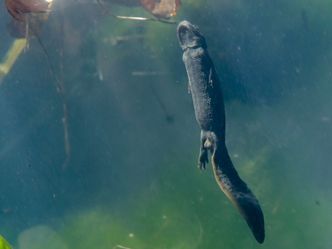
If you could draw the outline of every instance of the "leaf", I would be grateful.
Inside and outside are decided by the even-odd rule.
[[[13,18],[19,21],[23,21],[25,20],[25,16],[24,15],[28,13],[44,13],[50,11],[52,0],[5,0],[5,4],[8,11]]]
[[[19,38],[27,38],[26,35],[36,35],[40,31],[42,23],[47,19],[49,14],[51,10],[53,0],[5,0],[5,4],[7,9],[9,13],[13,18],[7,26],[7,29],[12,37]]]
[[[180,5],[180,0],[140,0],[142,6],[151,13],[155,16],[161,18],[169,18],[176,15],[176,13]]]

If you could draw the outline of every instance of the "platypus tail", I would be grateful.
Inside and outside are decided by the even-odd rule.
[[[264,221],[264,217],[261,208],[257,199],[251,191],[246,184],[239,176],[233,165],[228,153],[226,146],[224,144],[218,146],[212,155],[212,163],[214,175],[217,182],[221,189],[239,211],[243,217],[246,221],[252,232],[254,236],[259,243],[263,243],[265,236]]]

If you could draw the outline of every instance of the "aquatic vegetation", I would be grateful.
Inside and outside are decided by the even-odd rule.
[[[159,1],[151,0],[140,0],[141,3],[143,7],[149,11],[154,15],[158,17],[164,18],[168,18],[172,16],[175,16],[178,9],[180,5],[180,0],[163,0]]]
[[[71,249],[88,249],[97,247],[101,249],[118,248],[128,248],[133,249],[140,248],[144,248],[143,244],[140,239],[135,233],[135,231],[128,229],[125,224],[115,216],[113,216],[105,210],[96,208],[91,210],[82,211],[67,217],[65,221],[65,227],[60,232],[60,233]]]
[[[0,249],[12,249],[12,248],[9,243],[4,239],[6,238],[2,238],[4,237],[0,235]]]
[[[44,248],[53,249],[68,249],[67,245],[66,245],[61,237],[51,228],[45,225],[38,225],[25,230],[18,236],[18,249],[46,249]]]

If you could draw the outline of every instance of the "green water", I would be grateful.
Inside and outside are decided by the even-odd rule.
[[[305,248],[330,249],[332,225],[331,170],[332,123],[331,108],[332,16],[332,5],[329,0],[309,1],[227,1],[183,1],[175,20],[187,19],[199,26],[207,41],[210,53],[223,84],[226,111],[227,143],[234,165],[260,201],[265,217],[266,240],[261,246],[255,241],[246,224],[216,185],[210,166],[204,173],[197,169],[199,142],[199,129],[195,119],[180,48],[176,39],[175,25],[155,22],[141,22],[118,20],[102,12],[99,6],[86,4],[67,6],[62,10],[54,11],[40,36],[51,59],[52,71],[36,39],[30,38],[30,49],[21,56],[13,69],[0,86],[0,163],[1,167],[0,196],[0,232],[16,249],[83,249],[87,248],[110,249],[174,249],[255,248],[284,249]],[[65,168],[64,132],[62,122],[64,100],[68,106],[68,126],[70,146],[70,159]],[[149,16],[140,8],[112,6],[112,11],[118,15]],[[0,55],[11,38],[6,34],[5,23],[9,18],[3,8],[0,18],[4,23],[1,27]],[[64,99],[56,91],[54,73],[65,85]]]

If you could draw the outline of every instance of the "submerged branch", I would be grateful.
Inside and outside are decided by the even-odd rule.
[[[113,15],[111,16],[115,16],[113,17],[124,20],[141,21],[151,21],[160,22],[168,24],[177,24],[178,22],[171,20],[164,19],[160,18],[151,18],[145,17],[129,16]]]
[[[21,39],[15,39],[0,65],[0,86],[1,84],[2,80],[11,70],[11,69],[19,56],[24,50],[27,44],[27,39],[23,39],[25,38]]]

